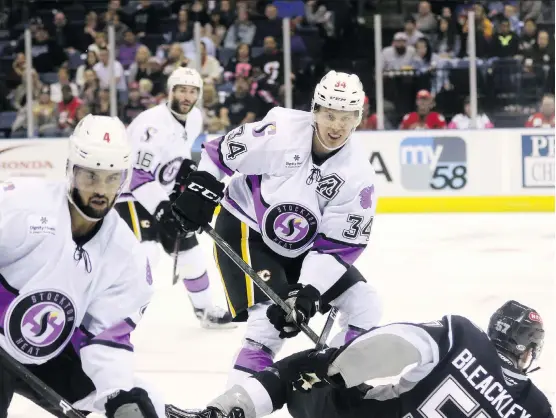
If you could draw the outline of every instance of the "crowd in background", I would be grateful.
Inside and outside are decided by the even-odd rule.
[[[119,0],[78,2],[71,0],[41,0],[16,3],[6,19],[7,36],[0,44],[0,62],[4,85],[0,85],[0,111],[11,113],[10,128],[2,133],[12,137],[27,137],[26,106],[31,105],[38,136],[67,136],[79,120],[89,113],[110,115],[108,25],[114,24],[116,43],[114,72],[118,97],[118,112],[124,123],[130,123],[136,115],[166,99],[166,78],[178,66],[199,68],[204,81],[202,106],[206,133],[221,133],[241,124],[261,118],[273,106],[284,104],[284,67],[282,51],[282,16],[290,17],[293,96],[294,108],[309,109],[313,86],[328,68],[361,73],[368,95],[361,129],[375,129],[373,69],[376,56],[356,56],[356,50],[373,50],[372,45],[362,46],[369,31],[369,14],[380,13],[385,21],[384,41],[392,44],[383,49],[386,128],[414,129],[444,127],[469,127],[468,34],[467,10],[474,9],[479,80],[480,127],[498,126],[496,117],[489,118],[482,106],[509,114],[517,112],[526,119],[531,126],[554,126],[554,3],[541,0],[475,2],[423,1],[373,0],[297,1]],[[26,104],[24,39],[22,33],[27,26],[32,34],[32,77],[33,103]],[[388,25],[388,12],[377,8],[389,2],[403,8],[403,21]],[[201,23],[200,51],[195,50],[194,22]],[[358,42],[350,53],[348,42]]]

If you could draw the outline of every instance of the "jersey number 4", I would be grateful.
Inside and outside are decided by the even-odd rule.
[[[450,375],[441,383],[418,409],[419,413],[426,418],[443,418],[447,417],[454,418],[492,418],[484,410],[480,408],[480,404],[458,383],[454,377]],[[413,418],[413,414],[407,414],[402,418]]]

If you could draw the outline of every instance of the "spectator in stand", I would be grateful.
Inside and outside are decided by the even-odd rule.
[[[25,77],[25,73],[22,79],[22,83],[10,94],[11,104],[14,109],[19,110],[23,108],[26,104],[27,97],[26,96],[26,84],[24,83]],[[41,82],[38,74],[36,70],[33,68],[31,72],[32,78],[33,93],[32,91],[33,100],[37,100],[40,93],[43,87],[43,83]]]
[[[520,51],[525,54],[536,44],[537,32],[537,25],[533,19],[527,19],[524,23],[523,29],[521,33],[520,40]]]
[[[224,70],[224,80],[229,81],[234,80],[236,76],[240,76],[247,77],[251,74],[252,69],[250,47],[247,43],[240,43],[236,49],[236,55],[230,59],[226,66]]]
[[[417,43],[417,41],[425,36],[422,32],[416,29],[416,19],[410,16],[405,19],[404,26],[404,32],[407,37],[407,44],[413,46]]]
[[[40,136],[47,136],[53,133],[56,128],[57,123],[56,116],[56,104],[51,99],[51,92],[47,86],[44,86],[41,91],[38,102],[33,104],[33,112],[34,120]]]
[[[123,38],[123,42],[120,46],[118,52],[117,59],[122,65],[124,69],[129,69],[129,68],[135,60],[137,51],[141,44],[137,40],[134,33],[129,29],[125,31]]]
[[[223,25],[227,28],[234,22],[235,17],[235,13],[232,9],[230,0],[222,0],[219,2],[219,6],[218,10],[220,15],[220,20]],[[241,7],[241,3],[238,2],[236,9],[237,9],[238,14],[241,9],[244,9],[244,7]]]
[[[527,121],[525,125],[526,127],[535,128],[555,128],[555,97],[551,94],[547,94],[543,96],[540,108],[540,111],[530,116]]]
[[[76,114],[78,107],[82,105],[81,100],[77,97],[73,96],[71,86],[65,85],[62,88],[62,101],[58,105],[57,119],[59,134],[63,136],[69,136],[73,130],[76,124]]]
[[[24,79],[25,75],[25,70],[26,66],[25,61],[25,53],[17,53],[11,67],[10,71],[6,77],[6,86],[9,91],[14,90],[21,85]]]
[[[88,105],[84,104],[80,105],[82,106],[79,106],[76,112],[76,122],[78,123],[86,116],[90,113],[90,109]]]
[[[183,43],[191,41],[193,38],[194,25],[192,21],[189,20],[189,16],[188,11],[183,7],[179,12],[176,27],[170,34],[170,38],[169,39],[171,43]]]
[[[157,9],[151,2],[150,0],[140,0],[131,18],[133,31],[137,34],[137,37],[142,38],[148,33],[158,33],[158,22],[159,18]]]
[[[209,16],[204,6],[203,1],[198,0],[194,0],[190,8],[190,16],[192,21],[196,22],[200,22],[201,26],[205,25],[210,22]]]
[[[208,84],[203,89],[203,106],[202,113],[203,111],[204,130],[211,134],[224,133],[226,132],[225,126],[219,116],[219,112],[220,104],[218,98],[218,94],[214,85]]]
[[[91,107],[93,106],[97,98],[99,88],[99,83],[97,75],[93,69],[87,69],[84,73],[84,83],[81,90],[79,95],[83,102]]]
[[[254,39],[256,31],[256,26],[249,18],[246,8],[238,8],[238,16],[236,20],[228,29],[224,41],[224,48],[235,49],[240,44],[246,44],[250,46]]]
[[[130,31],[130,29],[126,24],[121,22],[120,14],[109,10],[104,14],[104,20],[106,24],[105,30],[104,32],[108,38],[108,28],[110,23],[114,25],[115,33],[115,42],[118,47],[124,43],[125,37],[126,32]]]
[[[424,72],[435,68],[439,60],[439,58],[437,54],[433,52],[429,41],[427,37],[422,37],[416,42],[415,49],[416,52],[410,66],[419,71]]]
[[[124,124],[129,125],[136,116],[148,108],[141,102],[141,95],[140,95],[138,83],[132,83],[129,87],[129,93],[128,102],[123,109],[122,120]]]
[[[492,48],[492,56],[503,58],[514,57],[519,54],[519,38],[517,34],[511,31],[510,21],[504,17],[500,22],[498,32],[494,37]]]
[[[95,33],[94,42],[93,44],[92,44],[87,47],[87,51],[93,51],[98,55],[99,55],[101,50],[104,49],[108,48],[107,35],[103,32],[99,31]]]
[[[384,48],[382,52],[383,58],[383,66],[385,71],[390,70],[399,70],[403,68],[409,68],[415,56],[415,47],[407,45],[407,35],[403,32],[399,32],[394,35],[392,45]]]
[[[510,24],[510,30],[519,36],[522,28],[522,24],[519,18],[518,10],[516,6],[508,3],[504,5],[503,18],[499,19],[499,23],[502,23],[506,18]]]
[[[101,49],[99,52],[99,61],[93,68],[99,80],[100,89],[109,89],[112,75],[109,65],[109,53],[108,49]],[[127,85],[124,73],[123,67],[119,61],[114,60],[113,76],[115,80],[114,81],[116,85],[116,89],[121,92],[127,90]]]
[[[474,3],[475,21],[476,19],[475,25],[476,29],[481,33],[484,38],[488,41],[492,38],[494,29],[491,21],[487,18],[484,7],[481,3]]]
[[[448,126],[449,129],[472,129],[471,110],[470,100],[467,96],[464,100],[463,113],[460,113],[454,116]],[[485,113],[479,110],[478,109],[475,129],[487,129],[494,128],[493,124]]]
[[[223,70],[218,60],[214,57],[207,54],[207,50],[205,42],[201,42],[201,69],[200,73],[202,77],[204,82],[210,84],[218,84],[222,80],[222,76]]]
[[[165,76],[169,76],[172,72],[178,68],[183,67],[195,68],[195,62],[189,58],[185,57],[182,47],[179,43],[173,43],[168,51],[168,56],[162,71]]]
[[[76,72],[75,79],[77,86],[81,89],[83,88],[85,81],[85,72],[88,70],[93,70],[94,65],[98,62],[98,58],[97,54],[93,51],[87,51],[85,62],[79,66]]]
[[[532,48],[525,53],[525,65],[530,65],[542,67],[547,66],[554,66],[555,59],[554,54],[554,47],[550,45],[550,37],[547,31],[542,30],[538,32],[537,38],[537,42],[532,46]]]
[[[522,18],[522,20],[532,19],[536,22],[541,14],[542,10],[542,0],[520,0],[520,15]]]
[[[491,21],[486,17],[483,6],[478,3],[474,5],[475,16],[476,40],[476,53],[479,58],[486,58],[490,56],[489,45],[490,47],[490,41],[493,35],[493,26]],[[464,58],[468,56],[467,49],[467,43],[469,26],[467,20],[467,10],[463,9],[458,18],[458,22],[461,39],[461,47],[459,55],[459,58]]]
[[[333,17],[331,11],[327,10],[326,6],[322,2],[318,2],[318,4],[316,0],[308,0],[305,6],[305,17],[310,25],[314,25],[318,27],[322,37],[331,37],[334,35],[335,29]]]
[[[262,46],[266,37],[272,37],[275,39],[281,39],[282,35],[282,21],[278,17],[278,11],[275,5],[271,4],[267,4],[265,8],[265,19],[264,19],[257,23],[257,27],[254,40],[253,41],[253,46]]]
[[[93,10],[86,15],[85,24],[84,28],[79,40],[79,45],[78,49],[83,52],[88,51],[90,45],[94,43],[96,39],[96,34],[99,29],[98,18],[97,14]]]
[[[450,18],[441,17],[439,18],[438,31],[437,35],[435,39],[433,51],[441,58],[450,59],[457,57],[459,53],[461,45],[459,35],[456,33],[455,28]]]
[[[227,28],[222,24],[221,19],[221,15],[216,12],[212,12],[210,16],[211,22],[205,25],[204,29],[205,31],[205,36],[211,40],[213,44],[217,47],[221,46],[223,40],[226,34]]]
[[[367,96],[365,96],[364,100],[363,115],[362,120],[360,124],[357,128],[357,130],[377,130],[377,117],[376,113],[370,114],[370,107],[369,100]]]
[[[64,13],[59,11],[54,14],[53,21],[53,26],[50,35],[54,42],[60,49],[73,53],[75,50],[75,36],[72,31],[68,24],[66,17]]]
[[[149,48],[144,45],[140,45],[136,51],[135,60],[129,67],[128,83],[138,82],[143,78],[149,77],[148,76],[149,67],[148,62],[151,57],[151,53]]]
[[[263,53],[259,56],[253,59],[253,67],[258,69],[261,73],[266,75],[266,83],[272,85],[277,84],[278,86],[282,84],[284,79],[283,73],[284,69],[283,59],[283,55],[278,48],[275,38],[269,36],[264,39]]]
[[[142,105],[146,108],[151,108],[157,104],[157,100],[153,97],[152,93],[153,89],[153,84],[151,80],[144,78],[139,81],[139,85],[140,101]]]
[[[259,112],[259,106],[257,100],[249,94],[250,84],[249,80],[240,77],[236,79],[234,86],[234,90],[230,96],[226,99],[219,112],[220,119],[224,126],[226,131],[228,131],[246,123],[254,122]]]
[[[57,68],[63,64],[67,58],[65,52],[50,38],[46,28],[39,28],[36,32],[35,38],[33,41],[33,67],[38,73],[55,72]],[[20,51],[23,52],[24,45]]]
[[[401,122],[400,129],[407,130],[432,129],[446,129],[446,122],[444,116],[437,112],[431,111],[434,107],[434,99],[429,91],[425,90],[420,90],[417,94],[417,98],[416,103],[417,107],[417,111],[406,114]]]
[[[54,83],[50,86],[50,97],[53,103],[58,104],[62,99],[62,87],[66,85],[70,86],[72,93],[72,95],[78,97],[79,95],[79,91],[78,86],[74,83],[70,81],[68,70],[64,67],[61,67],[58,71],[58,82]]]
[[[96,100],[92,109],[93,114],[97,115],[110,116],[110,91],[107,89],[102,89],[102,88],[98,90]]]
[[[436,31],[437,27],[437,21],[436,16],[432,13],[431,9],[431,5],[429,1],[420,1],[418,7],[418,12],[415,16],[416,24],[418,30],[424,33],[432,33]]]
[[[165,95],[166,91],[166,87],[167,77],[163,74],[162,69],[162,62],[159,58],[155,57],[151,57],[148,62],[148,66],[147,77],[153,84],[152,91],[153,96],[157,97],[157,100],[161,98]]]

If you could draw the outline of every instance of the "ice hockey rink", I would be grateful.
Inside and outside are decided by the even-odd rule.
[[[541,369],[529,377],[555,402],[556,350],[555,299],[555,221],[554,214],[482,214],[378,215],[375,219],[369,245],[356,264],[366,277],[382,294],[384,306],[383,324],[394,321],[424,321],[437,319],[448,313],[465,315],[485,328],[490,314],[508,299],[515,299],[538,310],[544,320],[546,335],[544,350],[539,363]],[[155,268],[156,295],[132,339],[137,357],[137,372],[165,394],[167,402],[186,408],[202,407],[224,389],[227,373],[240,343],[244,328],[217,331],[201,329],[193,314],[183,284],[171,287],[172,260],[164,254]],[[208,265],[214,296],[223,306],[225,301],[212,256],[212,241],[205,234],[200,237]],[[50,416],[22,398],[14,398],[9,417],[37,417]],[[311,347],[311,342],[301,334],[293,341],[289,341],[281,355]],[[312,320],[310,324],[318,333],[324,320],[320,317]],[[279,411],[272,416],[288,417],[287,411]]]

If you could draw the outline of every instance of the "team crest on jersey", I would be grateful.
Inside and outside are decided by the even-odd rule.
[[[338,195],[340,189],[345,182],[340,176],[334,173],[320,177],[316,188],[316,192],[327,200],[331,200]]]
[[[273,207],[266,212],[263,223],[266,236],[274,242],[284,248],[290,250],[298,250],[308,245],[314,238],[318,229],[318,221],[316,217],[310,210],[303,206],[295,203],[282,203]]]
[[[184,158],[178,157],[164,164],[159,171],[159,182],[163,185],[168,185],[174,181],[178,173],[182,163],[183,159]]]
[[[75,305],[71,299],[60,291],[50,290],[42,290],[18,297],[12,304],[6,315],[4,323],[4,332],[10,344],[23,355],[32,360],[47,360],[55,357],[65,346],[72,336],[76,318]]]

